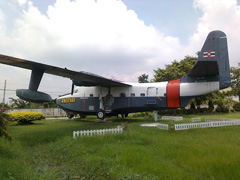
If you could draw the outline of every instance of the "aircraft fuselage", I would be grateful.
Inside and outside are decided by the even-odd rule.
[[[95,115],[99,110],[103,109],[107,111],[112,115],[118,114],[149,111],[162,109],[169,108],[173,108],[186,107],[189,101],[193,97],[203,95],[215,91],[219,90],[219,81],[209,82],[203,82],[181,83],[179,79],[174,81],[170,81],[155,83],[126,83],[132,85],[129,87],[111,87],[111,88],[95,86],[93,87],[77,87],[74,91],[74,93],[59,97],[56,101],[58,105],[66,111],[71,113],[75,113],[88,115],[93,114]]]

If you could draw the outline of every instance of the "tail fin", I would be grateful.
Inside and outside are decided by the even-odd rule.
[[[226,34],[224,32],[220,31],[213,31],[209,33],[200,53],[198,56],[197,60],[193,68],[189,73],[188,76],[193,77],[210,77],[217,76],[219,80],[220,84],[220,89],[228,88],[231,84],[230,70],[229,63],[228,50]]]

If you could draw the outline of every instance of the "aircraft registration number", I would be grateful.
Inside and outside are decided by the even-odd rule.
[[[71,97],[73,98],[65,98],[61,99],[61,103],[63,104],[64,103],[75,103],[76,102],[75,97]]]

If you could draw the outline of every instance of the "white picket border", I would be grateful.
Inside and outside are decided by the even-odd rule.
[[[193,123],[177,124],[175,124],[175,130],[183,130],[190,129],[203,128],[216,127],[229,126],[240,125],[240,119],[233,119],[235,120],[221,121],[213,121],[209,122]]]
[[[118,128],[107,129],[91,130],[75,131],[73,131],[73,137],[74,139],[80,136],[80,137],[85,136],[92,136],[96,134],[103,135],[109,133],[121,133],[123,132],[123,128],[120,126],[116,127]]]
[[[191,118],[191,122],[201,122],[201,118],[199,117],[195,118]]]
[[[157,127],[162,130],[168,130],[168,124],[162,124],[158,123]]]
[[[238,119],[224,118],[205,118],[205,122],[218,121],[227,121],[238,120]]]
[[[183,117],[181,116],[162,116],[162,120],[168,120],[181,121],[183,120]]]

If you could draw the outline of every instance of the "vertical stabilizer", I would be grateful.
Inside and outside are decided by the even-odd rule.
[[[228,49],[227,42],[227,38],[225,33],[221,31],[213,31],[211,32],[210,32],[199,54],[197,61],[194,66],[193,68],[188,75],[188,76],[193,77],[209,77],[218,76],[220,87],[218,88],[223,89],[229,87],[231,84],[230,69],[229,64]]]

